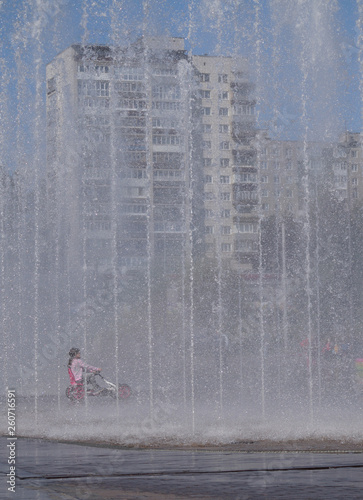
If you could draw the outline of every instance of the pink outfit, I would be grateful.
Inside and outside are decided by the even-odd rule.
[[[82,379],[82,375],[83,371],[90,373],[94,373],[95,372],[100,371],[100,369],[86,364],[80,359],[73,359],[71,366],[71,370],[73,374],[75,381],[78,381]]]

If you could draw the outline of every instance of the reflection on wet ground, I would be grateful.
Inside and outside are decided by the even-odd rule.
[[[202,451],[108,448],[21,438],[16,439],[16,495],[7,491],[9,476],[9,438],[0,438],[1,453],[0,462],[2,480],[0,496],[25,500],[71,499],[90,500],[183,499],[187,498],[200,499],[248,500],[253,499],[340,499],[344,498],[361,499],[363,488],[363,452],[330,453],[266,452],[247,452],[219,450]]]

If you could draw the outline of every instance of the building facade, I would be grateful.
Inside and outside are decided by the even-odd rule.
[[[50,212],[67,244],[69,253],[78,264],[101,273],[112,265],[122,269],[145,269],[148,259],[162,259],[172,266],[191,243],[189,236],[191,227],[198,227],[202,209],[198,204],[198,197],[193,196],[189,189],[202,189],[200,173],[201,156],[199,148],[196,114],[195,71],[185,55],[183,39],[171,38],[160,48],[158,39],[140,40],[130,47],[114,49],[107,46],[71,46],[54,59],[47,67],[47,165]]]
[[[346,132],[341,135],[336,143],[325,148],[323,156],[324,162],[324,174],[330,190],[334,192],[339,200],[345,200],[351,208],[362,201],[363,197],[363,173],[362,136],[360,133]]]
[[[58,239],[67,241],[67,252],[78,265],[103,272],[112,264],[117,267],[131,269],[145,269],[148,259],[160,260],[164,267],[172,268],[186,253],[200,251],[212,258],[218,257],[231,266],[248,269],[256,262],[258,237],[258,206],[256,153],[253,143],[255,132],[254,104],[246,59],[224,57],[188,56],[184,48],[184,40],[179,38],[139,40],[127,48],[113,48],[106,46],[71,46],[55,58],[47,67],[47,172],[50,215],[58,232]]]
[[[193,56],[193,63],[199,74],[202,126],[202,138],[204,185],[205,251],[207,256],[220,258],[231,266],[238,269],[247,269],[256,264],[258,252],[258,173],[256,151],[254,146],[255,132],[255,102],[253,98],[253,86],[249,80],[247,59],[240,58],[202,56]]]
[[[145,269],[151,260],[171,272],[184,265],[188,257],[197,252],[239,271],[259,268],[260,221],[271,216],[302,218],[306,212],[306,201],[319,183],[328,181],[338,196],[353,203],[363,198],[361,134],[345,133],[336,144],[329,145],[315,142],[273,140],[265,131],[256,131],[254,87],[250,80],[247,60],[243,58],[187,54],[182,38],[150,38],[139,40],[127,47],[90,46],[73,45],[57,56],[47,67],[47,175],[48,209],[59,259],[78,266],[102,273],[111,267],[132,270]]]

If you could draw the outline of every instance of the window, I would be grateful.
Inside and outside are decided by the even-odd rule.
[[[109,81],[93,80],[78,80],[78,91],[79,95],[97,97],[102,97],[109,96]]]
[[[230,216],[230,209],[222,209],[221,212],[221,218],[229,218]]]
[[[347,164],[344,162],[341,163],[336,165],[337,169],[336,167],[337,170],[346,171],[347,169]]]
[[[205,183],[210,184],[213,182],[213,179],[211,175],[206,175],[205,178]]]
[[[158,145],[179,145],[183,143],[183,138],[179,136],[173,135],[153,135],[152,140],[153,144]]]
[[[100,65],[102,66],[95,66],[95,70],[97,74],[108,73],[109,73],[109,67],[104,65]]]
[[[210,74],[206,73],[201,73],[200,76],[200,81],[203,82],[209,82],[210,80]]]
[[[246,223],[238,223],[236,224],[236,228],[238,233],[257,233],[257,232],[258,225],[255,223],[244,222]]]
[[[257,250],[257,242],[253,240],[247,240],[243,239],[245,240],[239,240],[235,242],[235,249],[236,251],[249,252],[256,250]]]
[[[285,154],[286,158],[291,158],[292,156],[292,150],[291,148],[287,148],[285,151]]]
[[[173,181],[174,180],[178,180],[184,178],[184,174],[182,171],[175,169],[171,170],[165,169],[161,169],[163,170],[154,170],[154,178],[156,178],[165,181],[165,180],[169,180]]]
[[[290,160],[289,159],[286,163],[286,170],[292,170],[292,161]]]
[[[203,133],[209,134],[210,133],[212,128],[211,124],[204,124],[203,123],[202,128]]]
[[[162,128],[176,128],[177,126],[177,122],[173,120],[157,118],[153,118],[152,121],[152,125],[153,127]],[[141,126],[145,124],[143,123],[142,123]]]
[[[211,141],[202,141],[202,145],[203,149],[211,149]]]
[[[180,223],[169,221],[155,221],[154,226],[154,230],[157,232],[164,232],[162,233],[169,232],[182,232],[182,224]]]
[[[228,91],[221,91],[223,92],[219,92],[218,96],[220,100],[228,100]]]
[[[212,158],[203,158],[203,166],[206,167],[211,167],[212,165]]]
[[[211,209],[205,209],[205,217],[212,218],[213,216],[213,210]]]
[[[200,93],[201,97],[206,99],[210,99],[211,93],[211,91],[209,90],[200,90]]]
[[[229,167],[229,162],[230,162],[229,158],[221,158],[220,161],[220,166],[224,168],[225,167]]]
[[[142,81],[144,78],[144,72],[143,68],[139,67],[132,67],[124,66],[118,67],[117,65],[114,69],[115,75],[119,76],[120,79],[130,81]]]
[[[358,178],[352,178],[352,185],[357,186],[358,184]]]
[[[218,82],[221,83],[228,83],[228,75],[226,74],[218,74]]]
[[[272,167],[273,169],[278,170],[280,167],[280,162],[276,161],[272,161]]]
[[[358,158],[358,150],[351,150],[351,157],[356,158]]]
[[[99,96],[109,96],[109,82],[105,81],[96,81],[96,95]]]
[[[219,108],[219,116],[228,116],[228,108],[226,107],[223,107]]]
[[[202,107],[201,110],[202,115],[208,116],[211,115],[211,108],[209,107]]]
[[[345,187],[347,180],[347,176],[335,176],[334,179],[335,183],[339,186]]]
[[[252,200],[257,200],[257,192],[255,191],[243,190],[245,191],[238,191],[236,194],[236,199],[237,201]]]
[[[293,189],[286,189],[286,197],[288,198],[292,198],[293,195],[292,190]]]
[[[220,199],[223,201],[230,201],[230,193],[228,192],[223,192],[221,193],[220,194]]]
[[[205,234],[213,234],[214,232],[214,227],[209,225],[210,226],[205,226]]]
[[[230,235],[231,233],[231,227],[229,226],[221,226],[220,229],[222,235]]]
[[[129,204],[131,205],[123,205],[122,208],[122,212],[125,213],[134,214],[147,213],[147,206],[145,205]]]
[[[255,106],[251,105],[235,105],[233,109],[235,115],[249,115],[251,116],[255,114]]]
[[[235,177],[235,182],[251,182],[255,183],[257,181],[257,177],[256,174],[252,173],[243,173],[239,174],[236,174]]]
[[[280,176],[276,175],[274,177],[274,183],[279,184],[280,182]]]
[[[229,141],[224,141],[220,142],[220,144],[219,149],[222,150],[228,150],[230,149],[230,145]]]
[[[78,72],[89,72],[91,71],[91,67],[89,65],[79,64],[78,67]]]
[[[352,164],[351,168],[352,172],[358,172],[358,164]]]
[[[224,252],[231,252],[231,244],[229,243],[222,243],[221,246],[221,251]]]
[[[261,189],[261,197],[268,197],[269,193],[268,195],[268,190],[266,189]]]
[[[131,169],[127,169],[125,170],[120,173],[121,178],[138,179],[147,178],[147,174],[145,170]]]
[[[229,133],[229,126],[225,124],[220,124],[219,127],[219,133]]]
[[[214,198],[214,193],[212,192],[205,192],[204,195],[204,199],[207,200],[213,200]]]
[[[263,175],[262,177],[261,175],[261,183],[268,183],[268,177],[267,175]]]
[[[264,161],[260,163],[260,168],[263,169],[267,169],[267,163],[268,162]]]
[[[180,99],[181,95],[180,89],[178,86],[174,85],[166,86],[155,85],[153,86],[152,87],[152,97],[153,99],[170,100]]]
[[[230,177],[226,175],[221,175],[220,178],[220,183],[223,184],[229,184],[230,182]]]
[[[53,77],[47,81],[47,94],[50,94],[56,90],[56,81],[55,77]]]
[[[171,76],[177,75],[177,69],[171,68],[161,67],[157,68],[153,68],[153,75],[160,76]]]
[[[88,216],[84,222],[84,227],[89,230],[92,231],[97,231],[110,230],[111,228],[111,224],[110,217],[106,215],[98,215],[94,216]]]
[[[180,101],[152,101],[152,109],[162,110],[171,111],[177,111],[181,109],[181,105]]]
[[[124,190],[125,195],[129,197],[144,197],[146,193],[146,191],[144,187],[126,187]]]
[[[153,152],[153,162],[163,164],[169,164],[171,163],[178,167],[183,165],[182,158],[183,160],[183,154],[179,153],[169,152]],[[142,156],[136,155],[131,156],[133,157],[127,158],[131,161],[142,161],[143,159],[146,164],[146,155]]]
[[[268,211],[269,209],[269,204],[267,203],[262,203],[261,207],[263,211]]]
[[[144,109],[146,108],[146,103],[144,100],[128,99],[119,99],[117,102],[117,108],[122,109],[127,109],[131,110]]]
[[[96,65],[98,66],[80,64],[78,66],[78,71],[81,72],[89,73],[104,74],[109,73],[109,66],[103,65]]]

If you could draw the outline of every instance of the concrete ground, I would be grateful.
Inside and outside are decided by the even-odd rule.
[[[0,439],[0,469],[1,475],[0,498],[13,498],[21,500],[117,500],[209,499],[237,500],[270,499],[359,499],[363,499],[363,451],[358,449],[347,450],[301,451],[277,451],[258,451],[251,449],[247,451],[243,447],[196,449],[139,449],[97,446],[22,438],[14,440],[4,437]],[[15,456],[15,494],[7,489],[11,486],[11,461]]]

